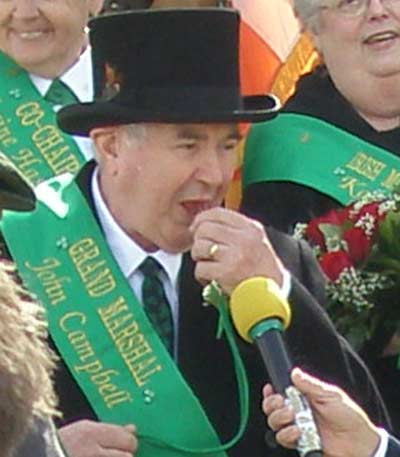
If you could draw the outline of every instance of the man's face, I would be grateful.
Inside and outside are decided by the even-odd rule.
[[[121,227],[146,250],[162,249],[169,252],[181,252],[188,249],[193,241],[189,228],[196,214],[206,209],[220,205],[233,173],[239,136],[237,126],[232,124],[146,124],[143,139],[134,140],[117,128],[96,129],[90,134],[96,145],[100,167],[100,184],[104,198],[111,212]]]
[[[84,30],[90,13],[97,13],[104,0],[0,0],[0,49],[14,59],[18,64],[29,72],[45,77],[52,78],[59,76],[76,61],[86,43],[86,39]]]

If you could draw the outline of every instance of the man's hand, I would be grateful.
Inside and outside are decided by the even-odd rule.
[[[222,208],[216,208],[200,212],[193,222],[191,228],[193,235],[192,258],[196,261],[195,276],[203,284],[216,280],[225,292],[229,294],[241,282],[246,279],[257,276],[269,277],[277,282],[281,287],[283,279],[283,267],[268,239],[264,229],[261,224],[234,211]]]
[[[307,374],[296,368],[292,373],[293,384],[305,395],[310,402],[321,438],[325,457],[370,457],[378,446],[380,438],[376,428],[370,421],[362,409],[347,396],[342,390],[335,386],[327,384]],[[265,385],[263,392],[264,399],[262,405],[263,410],[268,417],[268,424],[276,433],[277,442],[286,448],[295,448],[300,432],[297,426],[293,425],[294,415],[293,411],[289,406],[285,406],[284,399],[281,395],[274,394],[271,385]]]
[[[138,445],[137,439],[135,435],[136,429],[133,425],[121,426],[85,420],[81,420],[70,424],[59,429],[59,437],[69,457],[132,457],[137,449]]]

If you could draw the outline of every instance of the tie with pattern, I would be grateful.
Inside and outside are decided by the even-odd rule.
[[[153,257],[147,257],[139,267],[144,276],[142,288],[142,296],[143,306],[147,316],[166,347],[170,354],[173,354],[173,322],[171,309],[166,297],[163,285],[159,275],[162,270],[162,266]]]
[[[46,100],[53,106],[59,105],[60,106],[65,106],[70,104],[79,103],[78,99],[70,88],[59,79],[54,79],[44,97],[45,101]]]

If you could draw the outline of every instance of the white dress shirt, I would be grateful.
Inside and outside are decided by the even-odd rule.
[[[89,47],[87,47],[75,64],[66,71],[59,79],[71,89],[80,102],[89,102],[93,101],[93,72],[91,56],[91,51]],[[86,137],[73,136],[81,151],[86,160],[92,159],[94,155],[92,141]],[[32,82],[42,96],[45,96],[53,80],[41,77],[41,76],[30,74]],[[57,105],[52,108],[57,112],[62,107]]]
[[[389,437],[387,431],[379,427],[378,431],[380,436],[380,443],[378,448],[376,452],[372,457],[385,457],[388,447]]]

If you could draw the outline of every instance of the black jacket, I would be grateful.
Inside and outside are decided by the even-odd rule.
[[[385,457],[396,457],[400,456],[400,442],[391,437],[390,439],[389,437],[389,442],[388,449],[385,455]]]

